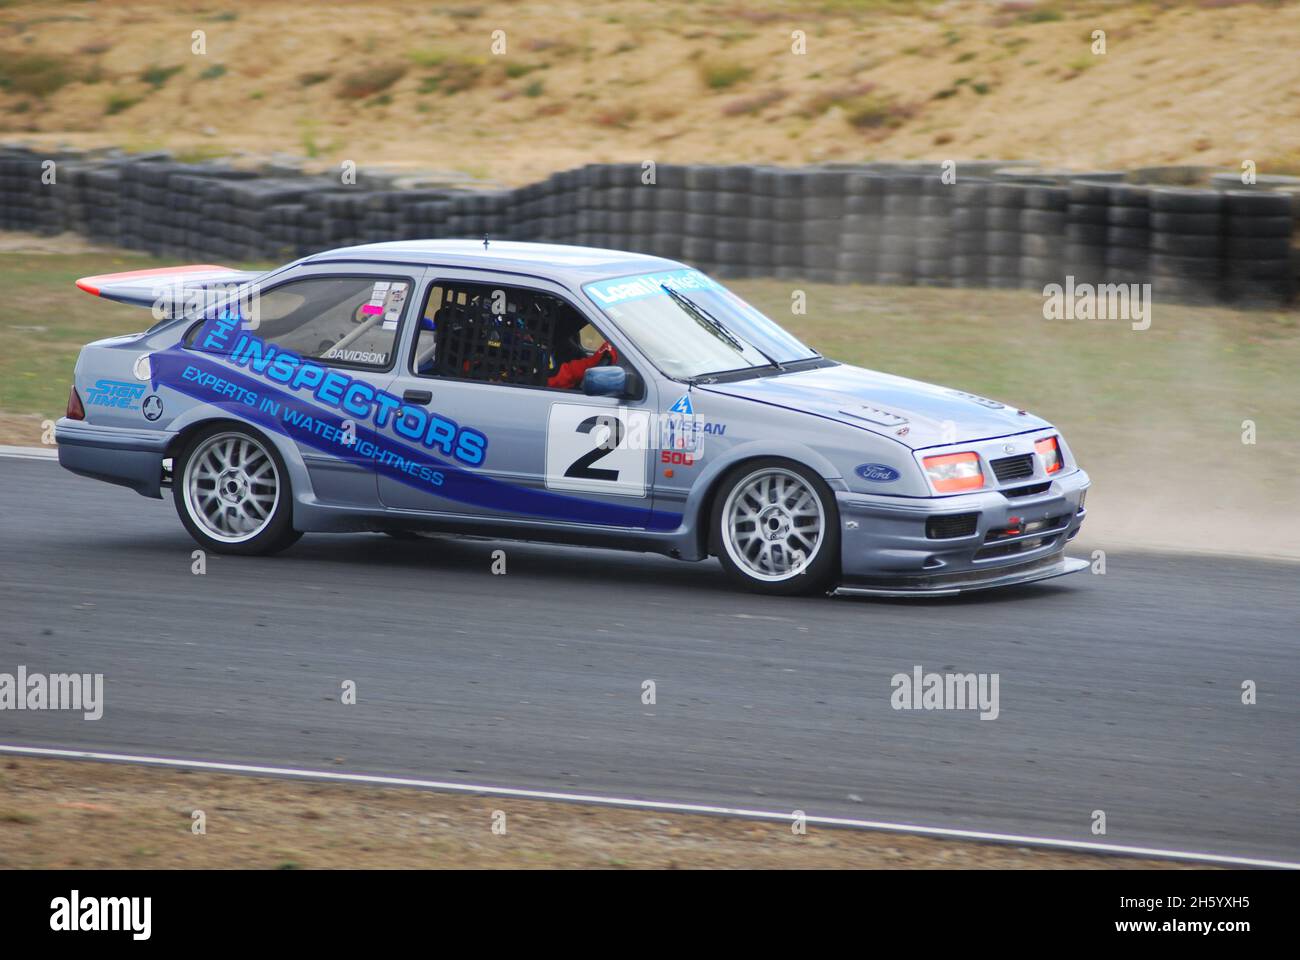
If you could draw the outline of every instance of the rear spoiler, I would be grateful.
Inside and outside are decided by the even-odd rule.
[[[121,303],[154,308],[155,319],[168,319],[183,315],[190,306],[207,305],[210,301],[237,293],[240,288],[264,275],[257,271],[240,271],[214,264],[201,264],[166,268],[140,270],[81,278],[76,281],[76,286],[87,293]]]

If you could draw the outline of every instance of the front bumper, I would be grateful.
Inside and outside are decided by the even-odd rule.
[[[60,465],[75,473],[131,488],[146,496],[160,499],[165,451],[174,434],[163,432],[91,425],[81,421],[62,418],[56,423],[55,432]]]
[[[1029,496],[1012,496],[995,490],[948,497],[920,498],[891,497],[842,491],[837,493],[841,525],[842,592],[897,596],[939,596],[1035,581],[1082,570],[1088,564],[1063,557],[1064,546],[1077,535],[1085,517],[1084,500],[1090,481],[1085,471],[1079,470],[1053,480],[1045,490]]]

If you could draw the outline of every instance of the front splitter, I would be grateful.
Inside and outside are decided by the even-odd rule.
[[[883,586],[842,585],[833,591],[832,595],[894,597],[947,597],[971,592],[1012,586],[1040,581],[1082,571],[1091,565],[1085,560],[1063,557],[1059,562],[1027,571],[1014,571],[1000,577],[976,579],[946,583],[941,586],[904,588]]]

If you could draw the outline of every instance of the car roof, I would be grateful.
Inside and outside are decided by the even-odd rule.
[[[597,279],[683,268],[679,262],[640,253],[580,246],[512,241],[453,239],[431,239],[373,243],[325,251],[303,259],[300,263],[317,264],[340,261],[413,264],[489,270],[527,274],[562,281],[575,286]]]

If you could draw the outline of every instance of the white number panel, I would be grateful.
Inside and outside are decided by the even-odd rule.
[[[545,478],[546,488],[633,497],[646,497],[647,488],[649,412],[627,408],[580,404],[556,403],[550,407],[547,432]]]

